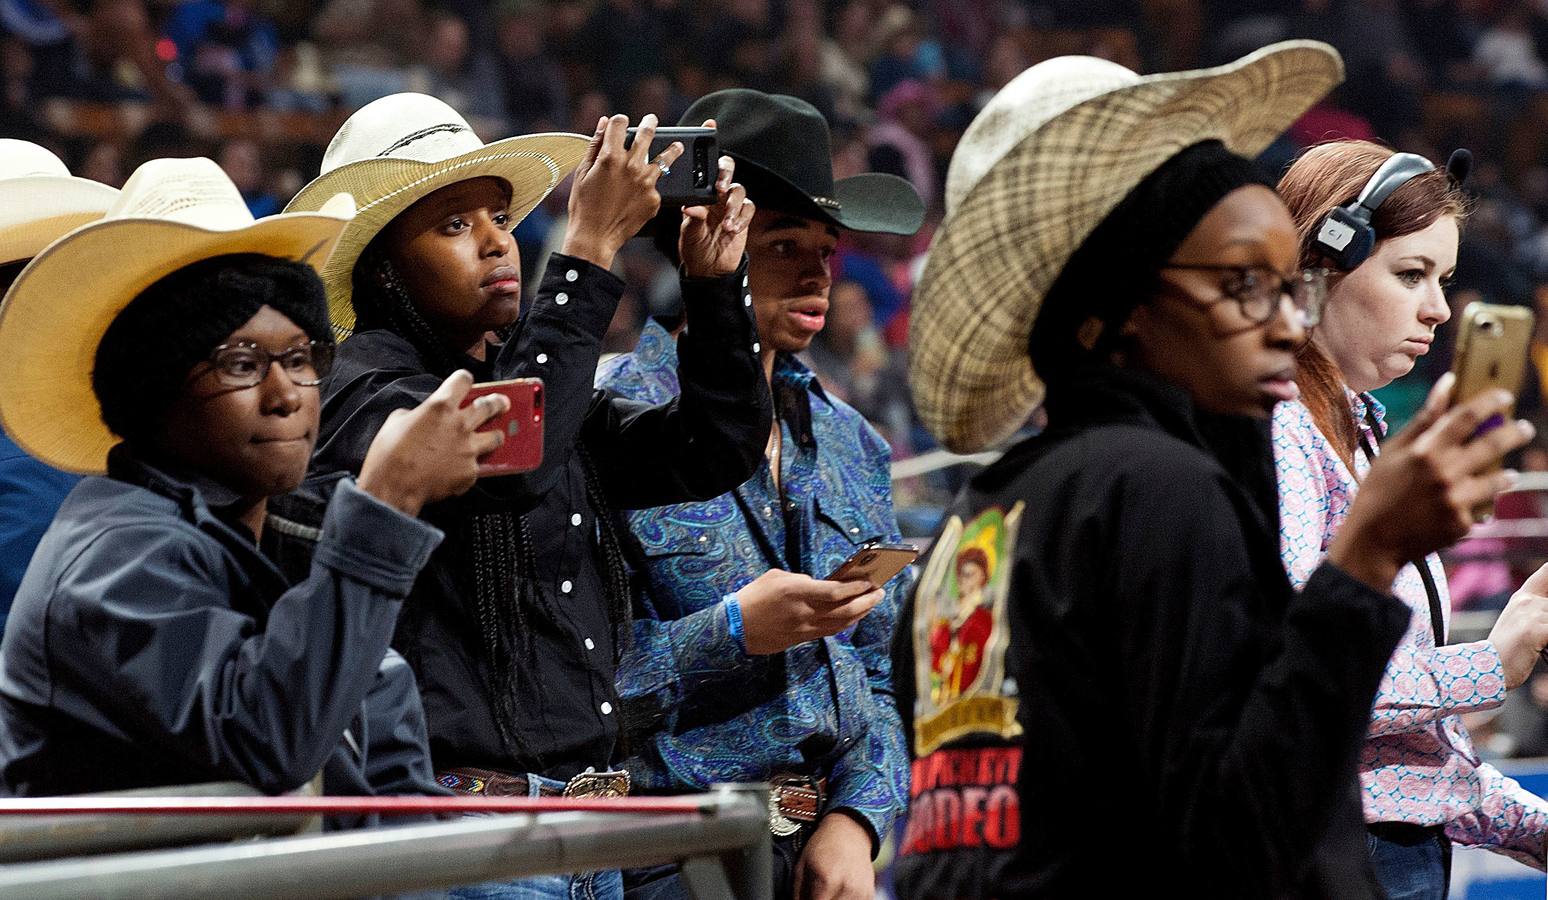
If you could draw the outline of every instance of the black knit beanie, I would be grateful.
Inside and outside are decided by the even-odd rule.
[[[313,340],[331,341],[324,285],[309,265],[259,254],[232,254],[205,259],[168,274],[141,292],[110,324],[98,346],[92,376],[93,388],[101,407],[103,421],[112,432],[131,443],[143,443],[174,400],[193,367],[266,305],[287,316]]]
[[[1056,381],[1090,353],[1110,350],[1128,313],[1151,296],[1160,269],[1208,212],[1232,191],[1249,184],[1273,185],[1255,163],[1228,150],[1220,141],[1212,140],[1192,145],[1170,158],[1142,181],[1110,213],[1072,255],[1048,292],[1028,343],[1034,367],[1046,383]],[[1094,318],[1104,324],[1101,336],[1094,347],[1085,346],[1079,335],[1087,321]]]

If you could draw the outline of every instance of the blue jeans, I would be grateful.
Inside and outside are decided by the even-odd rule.
[[[616,869],[585,873],[535,876],[511,882],[489,882],[452,888],[447,895],[454,900],[623,900],[623,889],[621,873]],[[566,783],[528,774],[529,796],[537,797],[540,786],[563,788]],[[481,813],[470,813],[471,817],[485,815]]]
[[[1446,900],[1449,888],[1451,847],[1448,839],[1436,829],[1414,827],[1393,829],[1384,823],[1368,833],[1368,848],[1372,865],[1378,879],[1391,900]]]

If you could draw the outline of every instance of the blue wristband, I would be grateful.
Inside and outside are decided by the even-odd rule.
[[[735,595],[726,595],[722,601],[727,615],[729,631],[736,640],[743,652],[747,652],[743,621],[739,601]]]

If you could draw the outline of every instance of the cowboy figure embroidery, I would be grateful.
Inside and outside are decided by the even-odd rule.
[[[971,686],[979,673],[984,649],[993,627],[993,614],[986,604],[984,591],[991,569],[988,555],[982,547],[971,546],[958,552],[956,561],[957,609],[955,616],[938,618],[930,636],[931,658],[931,698],[938,706],[960,697],[965,685]]]
[[[1004,658],[1009,636],[1005,623],[1010,558],[1024,506],[1020,501],[1007,513],[999,507],[990,507],[965,524],[955,516],[947,524],[925,569],[917,597],[921,614],[916,618],[917,702],[915,733],[916,753],[923,756],[943,744],[976,732],[1010,738],[1022,732],[1016,720],[1017,698],[1005,673]]]

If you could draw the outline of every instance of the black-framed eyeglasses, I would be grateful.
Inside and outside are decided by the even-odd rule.
[[[332,342],[315,340],[273,354],[258,345],[245,341],[218,346],[209,355],[208,360],[221,383],[229,387],[244,388],[258,386],[267,375],[272,364],[277,364],[296,386],[317,386],[330,370],[333,362],[335,346]]]
[[[1320,267],[1303,268],[1287,279],[1272,269],[1260,266],[1239,266],[1212,264],[1179,264],[1167,263],[1161,269],[1169,269],[1226,272],[1230,276],[1221,287],[1223,294],[1238,303],[1244,317],[1257,324],[1269,321],[1279,309],[1282,298],[1288,297],[1299,316],[1301,326],[1309,328],[1319,323],[1327,291],[1328,269]]]

